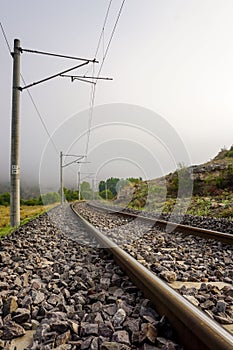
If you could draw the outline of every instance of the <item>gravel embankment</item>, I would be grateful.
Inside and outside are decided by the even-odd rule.
[[[80,349],[122,350],[133,349],[151,350],[158,349],[180,350],[183,348],[174,342],[173,331],[165,318],[159,316],[149,301],[143,297],[141,292],[131,283],[129,279],[114,262],[111,255],[103,249],[90,246],[95,244],[85,231],[68,206],[64,212],[59,208],[32,221],[4,239],[0,243],[0,349],[14,349],[14,343],[10,340],[20,339],[17,344],[27,343],[29,335],[33,337],[33,342],[31,346],[27,345],[24,349],[42,350],[53,349],[67,350]]]
[[[180,293],[184,295],[192,302],[203,309],[213,318],[223,324],[233,324],[233,247],[223,243],[212,240],[208,240],[198,237],[189,236],[178,233],[165,233],[152,228],[148,225],[137,220],[132,221],[119,215],[115,215],[93,210],[84,203],[77,205],[79,212],[94,225],[107,235],[141,263],[167,282],[171,283],[176,281],[189,282],[202,282],[202,286],[189,289],[181,288]],[[215,283],[222,282],[227,284],[224,288],[216,286],[206,286],[206,283]]]

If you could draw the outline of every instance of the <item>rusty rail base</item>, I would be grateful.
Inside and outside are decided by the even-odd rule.
[[[138,288],[142,290],[145,296],[149,298],[156,307],[160,315],[166,315],[177,333],[179,340],[187,350],[233,350],[233,336],[217,323],[175,291],[153,273],[147,269],[128,254],[94,227],[77,212],[72,205],[72,209],[83,222],[89,231],[96,236],[102,247],[106,248],[111,251],[116,261],[131,279]]]

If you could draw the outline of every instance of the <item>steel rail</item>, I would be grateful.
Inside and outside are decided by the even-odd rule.
[[[100,243],[102,247],[106,248],[111,251],[116,261],[129,276],[138,288],[142,290],[146,297],[148,297],[156,307],[160,315],[166,315],[176,331],[179,339],[185,349],[194,350],[233,350],[233,336],[216,322],[210,318],[200,310],[175,291],[153,273],[147,269],[103,234],[80,215],[72,204],[71,208],[83,222],[89,232],[93,234]]]
[[[233,244],[233,234],[225,233],[218,231],[210,230],[202,228],[191,226],[186,225],[173,222],[154,218],[147,217],[140,215],[135,214],[122,211],[116,211],[110,208],[102,207],[89,202],[87,204],[92,207],[98,210],[106,211],[110,213],[119,214],[123,216],[140,220],[148,223],[153,224],[153,226],[165,229],[169,232],[179,232],[184,234],[197,236],[205,238],[217,240],[231,245]]]

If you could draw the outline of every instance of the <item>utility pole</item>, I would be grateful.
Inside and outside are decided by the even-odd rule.
[[[19,226],[20,224],[20,154],[19,150],[20,146],[20,91],[48,81],[55,78],[63,76],[67,73],[91,63],[99,63],[96,59],[91,60],[89,59],[64,55],[54,53],[35,50],[27,49],[20,47],[20,39],[14,39],[14,52],[12,53],[13,59],[13,77],[12,100],[12,115],[11,138],[11,149],[10,172],[10,223],[12,227]],[[83,62],[70,68],[44,78],[40,80],[21,87],[20,86],[20,53],[24,52],[49,56],[81,61]],[[60,153],[60,163],[61,199],[61,203],[62,205],[64,200],[63,187],[63,177],[62,168],[78,161],[76,160],[71,162],[63,166],[62,162],[64,154]],[[96,82],[88,81],[84,75],[81,79],[78,76],[77,78],[82,81],[96,84]],[[92,77],[92,79],[98,79],[111,80],[110,78]],[[79,160],[85,157],[83,156],[78,156]]]
[[[108,199],[107,186],[107,181],[105,181],[105,199],[107,200]]]
[[[92,179],[92,200],[94,200],[94,179]]]
[[[79,202],[81,198],[80,189],[80,171],[78,171],[78,196]]]
[[[60,204],[63,205],[64,201],[63,185],[63,154],[61,150],[60,155]]]
[[[16,39],[14,41],[13,64],[13,76],[12,99],[12,113],[11,136],[11,154],[10,177],[11,181],[10,188],[10,223],[12,227],[19,226],[20,222],[20,89],[19,91],[20,85],[20,40]]]
[[[88,162],[82,162],[79,160],[86,157],[83,155],[64,154],[63,154],[62,150],[60,153],[60,202],[62,206],[64,203],[64,199],[63,182],[63,168],[64,168],[75,163],[90,163]],[[63,163],[63,159],[64,155],[66,157],[73,157],[77,158],[73,160],[68,163],[64,164]],[[79,175],[79,188],[80,186],[80,173]],[[79,189],[79,200],[80,198],[80,187]]]

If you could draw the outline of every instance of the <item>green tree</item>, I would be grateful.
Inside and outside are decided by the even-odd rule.
[[[142,182],[142,177],[136,178],[131,177],[126,179],[129,180],[127,181],[134,183],[134,184],[138,184],[138,183]]]
[[[64,193],[65,197],[68,202],[71,202],[78,199],[78,191],[73,191],[75,190],[71,189],[64,188]]]
[[[192,180],[190,172],[188,168],[181,164],[179,164],[178,168],[171,176],[170,180],[168,180],[167,187],[167,192],[168,196],[175,197],[177,197],[179,190],[179,195],[183,197],[191,195],[193,186],[193,180]]]
[[[99,184],[99,192],[101,192],[105,190],[105,181],[101,180]]]
[[[8,206],[10,203],[10,193],[8,192],[6,192],[1,195],[0,196],[0,205]]]
[[[117,195],[117,184],[120,180],[119,178],[115,178],[111,177],[112,178],[107,179],[107,189],[111,191],[114,197],[115,196]]]
[[[106,190],[103,191],[99,193],[100,197],[103,197],[101,198],[111,200],[115,197],[114,196],[110,190],[104,191]],[[107,199],[106,196],[106,191],[107,193]]]
[[[48,192],[48,193],[41,195],[41,198],[44,205],[51,204],[55,203],[60,201],[60,197],[58,193],[56,192]]]
[[[99,187],[99,192],[101,192],[105,190],[105,186],[107,183],[107,189],[111,191],[114,196],[118,195],[117,194],[117,183],[118,183],[120,179],[118,178],[111,177],[106,180],[106,182],[102,180],[101,182],[100,180]]]
[[[80,187],[80,191],[81,193],[83,198],[86,199],[92,199],[92,190],[90,186],[89,182],[88,182],[85,181],[81,183]]]

